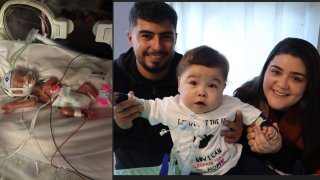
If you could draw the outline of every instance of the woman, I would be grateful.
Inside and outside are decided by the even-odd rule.
[[[319,172],[320,166],[320,90],[320,58],[319,53],[315,47],[307,41],[296,38],[286,38],[277,44],[271,52],[268,57],[259,76],[248,82],[247,82],[235,91],[234,95],[243,101],[251,104],[260,109],[267,118],[278,124],[282,138],[282,145],[281,149],[266,149],[265,146],[268,143],[264,136],[259,136],[255,138],[255,133],[261,134],[260,128],[247,128],[248,136],[248,143],[243,143],[248,145],[252,152],[263,153],[262,158],[269,162],[272,167],[288,174],[314,174]]]

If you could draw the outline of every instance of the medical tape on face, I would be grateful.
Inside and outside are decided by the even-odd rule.
[[[23,87],[16,88],[12,88],[13,84],[13,79],[16,74],[16,72],[15,71],[11,71],[6,74],[5,75],[2,82],[2,86],[6,94],[7,94],[11,97],[20,96],[25,96],[30,95],[33,87],[35,83],[35,78],[32,72],[30,71],[28,71],[24,78],[24,82],[25,80]],[[29,81],[29,76],[33,77],[31,83],[27,82]],[[22,91],[22,93],[15,93],[12,91]]]
[[[6,73],[3,79],[3,82],[2,82],[4,86],[4,87],[8,88],[12,87],[11,86],[12,72],[8,72],[7,75]]]

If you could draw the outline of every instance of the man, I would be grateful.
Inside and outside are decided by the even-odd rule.
[[[128,41],[131,47],[128,51],[115,60],[113,69],[114,75],[114,91],[125,93],[133,91],[135,95],[140,98],[149,99],[162,98],[166,96],[172,96],[177,94],[177,88],[176,67],[182,57],[182,55],[174,51],[177,35],[176,31],[177,21],[177,15],[174,9],[169,5],[163,2],[136,2],[132,8],[129,15],[129,24]],[[155,126],[151,126],[148,121],[139,117],[142,106],[134,104],[133,100],[128,100],[117,104],[114,108],[114,121],[113,133],[114,138],[115,168],[118,169],[159,166],[165,153],[169,154],[172,147],[172,141],[169,133],[162,136],[158,133],[163,129],[169,129],[161,124]],[[242,122],[242,116],[238,112],[236,123],[228,122],[225,125],[233,131],[225,131],[221,133],[227,142],[235,142],[239,140],[241,136],[243,127]]]

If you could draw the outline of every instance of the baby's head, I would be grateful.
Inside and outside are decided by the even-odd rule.
[[[3,77],[1,85],[6,94],[7,94],[11,97],[26,96],[30,95],[34,86],[36,82],[36,77],[34,73],[30,70],[22,69],[14,69],[5,74],[5,76]]]
[[[196,113],[205,113],[213,110],[220,106],[222,101],[224,88],[225,88],[228,75],[229,68],[229,64],[226,58],[221,54],[217,51],[207,46],[200,46],[186,52],[178,66],[177,70],[178,84],[178,89],[182,102],[192,111]]]

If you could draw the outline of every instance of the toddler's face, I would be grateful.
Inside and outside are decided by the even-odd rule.
[[[179,86],[178,90],[180,94],[181,99],[185,106],[189,108],[192,111],[199,114],[204,113],[215,110],[221,104],[223,96],[223,91],[225,87],[225,80],[222,74],[221,69],[217,68],[210,68],[200,65],[192,65],[182,73],[180,77],[178,78],[179,82]]]

